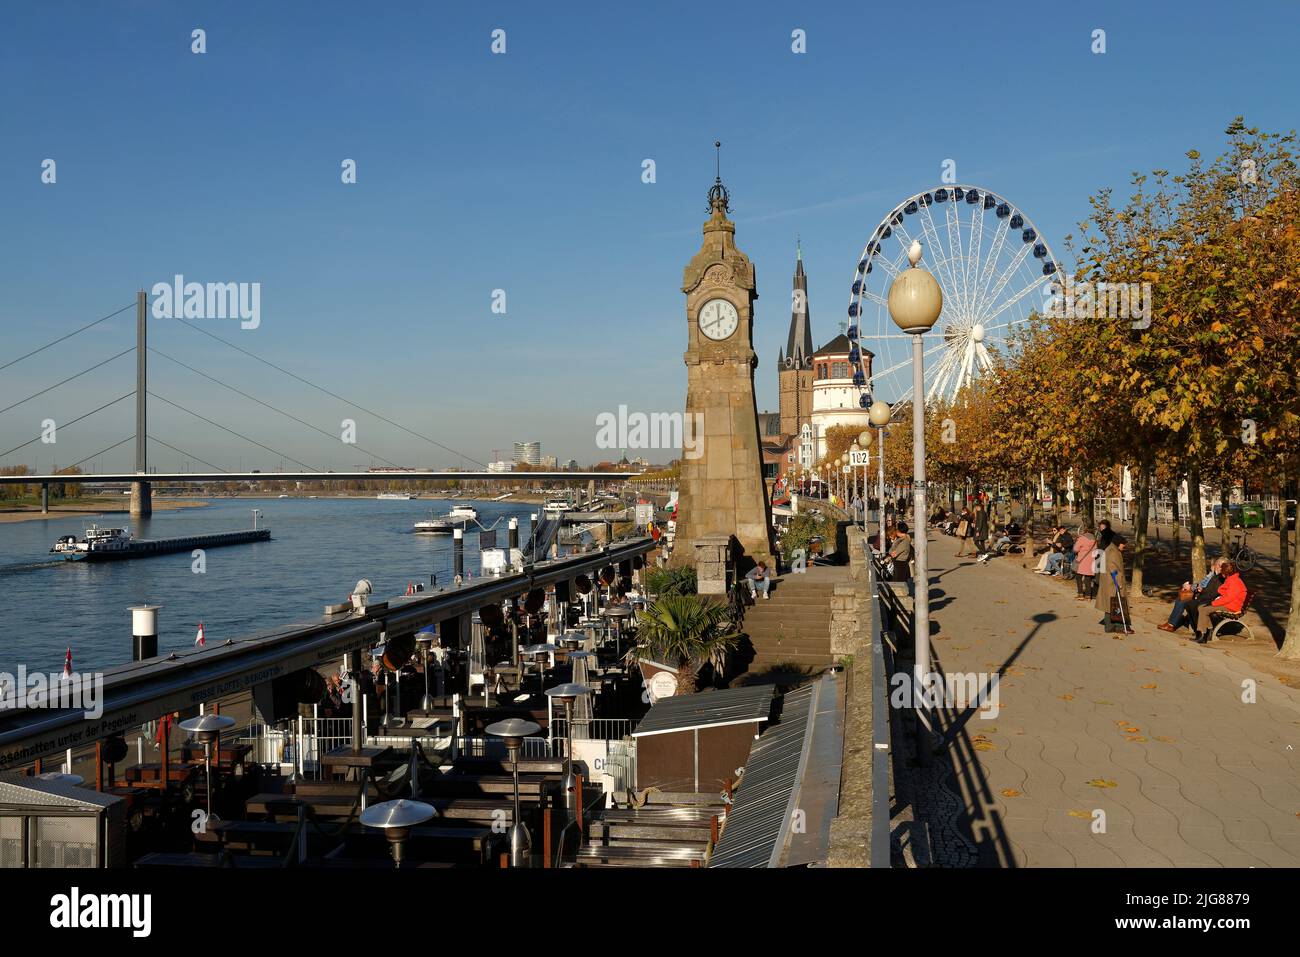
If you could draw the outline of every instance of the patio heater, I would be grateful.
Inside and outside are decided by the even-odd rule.
[[[523,649],[524,653],[534,656],[539,680],[539,691],[544,691],[545,671],[546,664],[552,654],[559,649],[557,645],[550,643],[542,643],[527,646]],[[520,683],[522,688],[522,677]]]
[[[437,635],[437,625],[430,625],[416,633],[415,639],[420,648],[423,663],[424,679],[424,693],[420,706],[426,714],[433,709],[433,700],[429,687],[429,668],[430,652]]]
[[[207,803],[207,820],[212,821],[212,804],[214,785],[211,773],[211,746],[222,731],[234,726],[236,722],[232,717],[209,712],[179,723],[181,728],[195,737],[203,744]]]
[[[531,838],[521,816],[519,785],[519,754],[524,737],[540,732],[540,725],[534,722],[517,718],[511,718],[488,726],[485,731],[489,734],[502,738],[512,764],[514,805],[513,821],[510,833],[510,855],[512,868],[526,866],[531,844]]]
[[[382,830],[389,843],[396,868],[401,868],[405,841],[409,837],[411,828],[431,819],[436,813],[435,808],[427,803],[404,799],[400,799],[373,805],[361,813],[360,820],[363,825]]]
[[[609,619],[615,636],[616,656],[621,661],[621,648],[622,626],[623,620],[633,617],[634,612],[629,604],[610,604],[602,611],[602,615]]]
[[[562,702],[565,710],[566,726],[566,749],[565,774],[562,784],[566,809],[571,812],[576,812],[577,792],[576,776],[573,770],[573,713],[574,703],[577,698],[588,694],[593,690],[586,685],[572,682],[549,688],[545,693],[549,696]]]

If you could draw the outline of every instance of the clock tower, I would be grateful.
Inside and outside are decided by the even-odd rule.
[[[772,565],[771,519],[762,472],[761,450],[754,387],[757,357],[752,344],[753,301],[757,298],[754,266],[734,244],[735,224],[728,219],[729,195],[719,176],[708,193],[710,217],[703,227],[703,245],[684,270],[688,341],[684,359],[688,370],[687,421],[693,429],[693,447],[683,448],[674,561],[683,565],[695,562],[693,542],[722,535],[734,538],[733,544],[751,561],[762,559]]]

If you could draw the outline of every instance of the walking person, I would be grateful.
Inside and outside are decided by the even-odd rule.
[[[964,554],[967,542],[971,536],[973,531],[973,517],[968,508],[963,507],[959,517],[956,530],[956,534],[960,541],[959,551],[955,554],[960,557]]]
[[[976,555],[980,556],[986,553],[988,547],[989,515],[985,506],[982,502],[976,505],[973,521],[974,525],[973,533],[976,551]]]
[[[1099,566],[1096,570],[1098,585],[1095,606],[1105,614],[1101,623],[1109,627],[1111,623],[1110,614],[1111,599],[1116,598],[1119,603],[1123,634],[1134,634],[1133,629],[1129,625],[1127,594],[1123,553],[1126,542],[1108,528],[1098,538]]]

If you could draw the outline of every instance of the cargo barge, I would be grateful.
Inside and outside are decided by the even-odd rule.
[[[222,533],[200,534],[168,539],[136,540],[127,528],[101,528],[92,525],[81,542],[71,535],[60,538],[51,549],[51,553],[70,561],[84,561],[97,562],[133,559],[203,549],[215,548],[270,540],[270,529],[264,528]]]

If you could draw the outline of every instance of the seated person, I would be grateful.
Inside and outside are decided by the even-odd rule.
[[[1200,644],[1208,643],[1213,627],[1211,616],[1215,611],[1221,611],[1233,615],[1239,615],[1243,610],[1248,590],[1234,562],[1225,559],[1219,569],[1223,580],[1213,601],[1198,603],[1196,615],[1196,630],[1195,641]]]
[[[770,598],[769,591],[771,579],[768,569],[764,562],[761,561],[744,577],[749,588],[751,599],[757,599],[757,594],[760,590],[765,600]]]
[[[1005,550],[1018,543],[1022,535],[1022,528],[1014,519],[1005,526],[1001,535],[996,539],[991,550],[993,554],[1000,554]]]
[[[947,519],[947,511],[939,504],[931,517],[929,523],[933,526],[939,526],[945,523]]]
[[[1072,557],[1074,539],[1065,526],[1055,526],[1054,535],[1044,550],[1035,571],[1039,574],[1052,575],[1059,573],[1066,561]]]
[[[1219,589],[1223,582],[1221,571],[1225,558],[1219,557],[1213,560],[1205,576],[1193,585],[1190,581],[1185,581],[1180,592],[1180,596],[1175,602],[1167,621],[1157,626],[1160,630],[1173,633],[1186,621],[1189,625],[1193,625],[1197,618],[1197,607],[1202,604],[1212,604],[1218,595]],[[1190,598],[1184,599],[1181,595],[1190,591]]]

